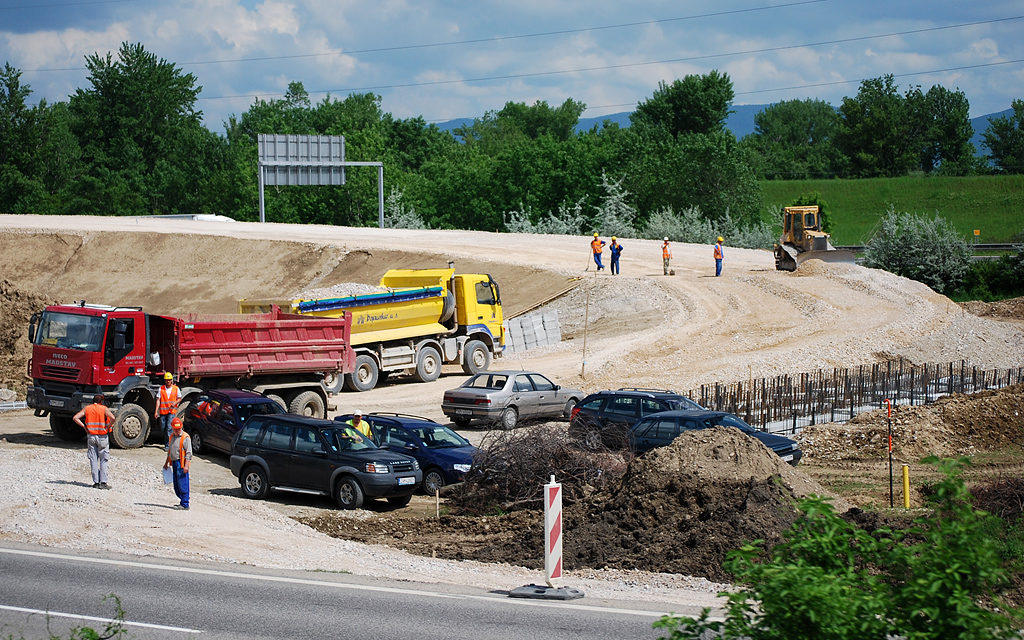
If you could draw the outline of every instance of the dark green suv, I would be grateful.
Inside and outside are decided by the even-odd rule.
[[[232,473],[238,477],[245,497],[261,500],[271,490],[331,496],[342,509],[360,509],[366,498],[386,498],[389,503],[400,506],[408,504],[414,491],[422,482],[422,472],[417,461],[409,455],[379,448],[370,440],[351,427],[338,422],[289,414],[252,416],[232,442],[230,464]]]

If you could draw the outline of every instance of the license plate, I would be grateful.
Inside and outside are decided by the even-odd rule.
[[[415,483],[415,477],[400,477],[398,481],[399,486],[406,485],[411,485]]]
[[[458,415],[472,415],[472,410],[468,409],[455,409],[455,414]]]
[[[790,455],[782,456],[781,458],[782,460],[787,462],[793,460],[794,456],[793,454],[788,454]]]
[[[48,402],[49,406],[56,407],[63,407],[66,405],[65,404],[64,400],[50,399]]]

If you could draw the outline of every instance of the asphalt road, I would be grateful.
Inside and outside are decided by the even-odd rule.
[[[276,571],[210,563],[183,565],[156,558],[90,554],[8,543],[0,547],[0,637],[46,637],[51,632],[66,636],[71,627],[84,626],[99,630],[115,610],[115,602],[103,598],[113,593],[119,598],[130,638],[260,638],[441,639],[572,638],[589,639],[656,638],[660,635],[650,626],[663,612],[630,609],[584,599],[560,602],[508,598],[506,593],[438,585],[424,585],[370,579],[346,574]]]

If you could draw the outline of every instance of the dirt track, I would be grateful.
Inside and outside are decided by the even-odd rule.
[[[587,253],[589,239],[454,231],[415,231],[135,219],[0,216],[0,279],[8,280],[20,298],[138,305],[157,313],[233,312],[238,298],[284,296],[342,282],[376,283],[386,269],[396,267],[437,267],[452,259],[461,272],[490,272],[500,284],[507,314],[580,284],[549,306],[560,311],[564,343],[500,361],[493,365],[542,370],[564,384],[589,390],[626,386],[689,389],[699,384],[854,365],[901,355],[917,363],[966,360],[983,367],[1006,367],[1024,364],[1024,333],[1019,326],[970,315],[923,285],[879,271],[809,261],[795,274],[776,272],[770,252],[726,248],[724,277],[714,278],[710,246],[675,245],[674,277],[661,276],[659,242],[625,240],[621,276],[595,275]],[[235,491],[221,464],[208,467],[203,523],[183,521],[180,526],[199,547],[189,551],[199,557],[265,563],[259,549],[239,549],[219,533],[239,517],[239,508],[225,498]],[[439,405],[443,390],[461,383],[462,375],[453,369],[433,384],[406,384],[398,379],[368,393],[337,396],[339,409],[403,411],[442,420]],[[53,449],[43,420],[18,412],[0,415],[0,434],[11,440],[0,448],[13,448],[29,465],[33,448]],[[3,301],[0,329],[21,341],[0,374],[0,386],[24,386],[25,334],[5,321],[14,307]],[[45,543],[57,546],[86,544],[72,535],[88,516],[67,508],[49,527]],[[86,489],[47,486],[26,503],[0,502],[0,522],[47,510],[43,493]],[[160,454],[146,449],[114,455],[143,464]],[[30,541],[33,535],[15,527],[0,528],[0,537]],[[126,503],[116,526],[130,530],[137,516]],[[277,524],[264,552],[271,553],[289,528]],[[339,566],[360,572],[369,571],[370,561],[353,558]],[[445,579],[445,569],[419,568],[416,575]],[[271,516],[261,513],[245,525],[254,528]],[[99,535],[91,548],[109,548]],[[172,553],[161,545],[148,553]],[[82,475],[81,463],[69,473]]]

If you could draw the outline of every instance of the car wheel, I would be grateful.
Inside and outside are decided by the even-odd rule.
[[[403,507],[409,504],[413,495],[408,494],[403,496],[395,496],[387,498],[388,503],[396,507]]]
[[[338,482],[336,488],[336,500],[339,507],[348,510],[357,509],[361,508],[364,502],[364,493],[358,481],[352,477],[343,477]]]
[[[285,402],[282,396],[275,394],[265,394],[267,398],[275,402],[280,405],[282,409],[286,411],[288,410],[288,406]]]
[[[563,410],[563,417],[566,419],[571,419],[573,410],[577,404],[577,400],[574,398],[570,398],[566,403]]]
[[[457,428],[461,429],[465,429],[470,426],[471,420],[467,418],[455,418],[451,421],[456,425]]]
[[[266,472],[259,465],[252,464],[243,469],[240,475],[240,483],[244,496],[250,499],[262,499],[267,495],[269,488],[268,480]]]
[[[515,427],[518,420],[518,415],[517,410],[513,407],[508,407],[501,414],[499,422],[502,429],[507,430],[511,430]]]
[[[149,434],[149,416],[143,408],[136,404],[129,403],[121,406],[117,413],[110,438],[117,447],[124,449],[137,448],[142,446]]]
[[[364,354],[356,356],[355,368],[353,372],[345,375],[345,387],[351,391],[363,392],[371,390],[377,385],[379,377],[379,370],[376,362],[373,357]]]
[[[60,439],[64,441],[79,441],[85,439],[86,434],[85,430],[74,422],[71,416],[52,414],[49,415],[49,424],[52,432]]]
[[[421,349],[418,356],[416,370],[414,376],[417,381],[422,382],[431,382],[435,380],[440,376],[442,364],[441,356],[435,348],[427,346]]]
[[[205,444],[201,433],[197,428],[193,433],[189,434],[192,442],[192,450],[193,454],[199,454],[203,452]]]
[[[288,408],[289,413],[309,417],[322,418],[326,417],[324,403],[320,395],[314,391],[305,391],[295,396],[290,403]]]
[[[433,496],[445,485],[444,473],[439,468],[433,468],[426,471],[423,477],[422,488],[425,494]]]
[[[488,369],[491,362],[491,354],[482,341],[476,340],[470,340],[465,344],[462,369],[467,374],[472,375]]]
[[[342,389],[344,385],[344,375],[338,372],[327,372],[323,378],[323,385],[326,392],[331,395],[339,393]]]

